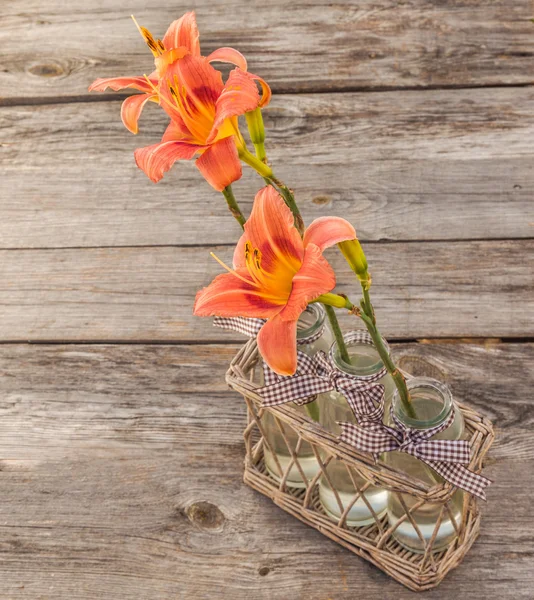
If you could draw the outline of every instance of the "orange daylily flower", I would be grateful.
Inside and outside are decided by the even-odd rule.
[[[352,225],[344,219],[336,217],[323,217],[315,220],[306,230],[302,239],[295,227],[293,215],[273,186],[268,186],[258,192],[249,218],[234,253],[234,268],[227,273],[217,276],[209,286],[198,292],[194,307],[194,314],[200,316],[237,316],[263,318],[267,319],[257,338],[259,350],[270,368],[282,375],[291,375],[295,373],[297,365],[296,336],[298,319],[309,303],[334,288],[336,282],[333,270],[322,254],[324,249],[342,241],[357,238]]]
[[[238,116],[264,106],[269,102],[271,94],[269,87],[262,79],[239,68],[232,70],[225,85],[220,73],[211,66],[206,58],[188,55],[168,66],[164,78],[166,83],[160,82],[161,105],[172,119],[160,143],[135,150],[136,163],[153,182],[158,182],[177,160],[190,159],[199,154],[196,165],[207,180],[219,192],[241,177],[242,171],[237,149],[245,148],[245,143],[239,131]],[[262,90],[261,97],[256,82],[260,83]]]
[[[114,91],[130,88],[138,90],[145,93],[126,98],[122,105],[121,112],[121,117],[126,128],[134,134],[138,134],[138,119],[147,101],[159,102],[158,85],[168,66],[177,60],[187,55],[200,57],[199,33],[194,12],[188,12],[170,25],[162,40],[155,40],[151,34],[146,28],[137,26],[155,58],[156,69],[148,76],[105,78],[96,79],[89,87],[89,91],[105,91],[108,87]],[[235,49],[225,47],[214,51],[206,58],[206,62],[228,62],[246,71],[248,66],[245,57]]]

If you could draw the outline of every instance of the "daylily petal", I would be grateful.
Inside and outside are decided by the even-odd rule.
[[[261,329],[257,337],[258,348],[263,358],[270,368],[280,375],[293,375],[297,367],[297,353],[296,342],[297,320],[289,321],[285,321],[281,319],[280,315],[276,315],[266,323]]]
[[[343,241],[357,238],[354,227],[349,222],[342,218],[338,217],[321,217],[314,220],[306,230],[303,238],[305,247],[309,244],[314,244],[322,250]]]
[[[221,191],[233,182],[241,178],[242,174],[242,170],[233,136],[219,141],[209,146],[207,150],[202,154],[196,162],[196,165],[208,182],[216,191]]]
[[[158,78],[162,78],[165,74],[167,67],[185,56],[190,53],[189,49],[182,46],[182,47],[166,50],[160,55],[155,58],[156,71]]]
[[[177,48],[182,46],[188,48],[192,55],[196,56],[200,56],[199,32],[197,26],[195,13],[192,11],[185,14],[179,19],[172,22],[162,40],[166,50]]]
[[[236,247],[234,251],[233,260],[233,265],[235,269],[240,268],[246,268],[245,253],[245,247],[248,240],[248,237],[246,233],[243,233],[237,243]]]
[[[175,141],[168,141],[137,149],[134,153],[135,160],[138,167],[142,169],[152,181],[156,183],[162,178],[164,173],[170,169],[176,160],[185,159],[191,159],[202,148],[185,142]]]
[[[309,302],[316,299],[320,295],[330,292],[335,287],[336,283],[335,275],[333,269],[327,261],[322,255],[320,248],[314,244],[309,244],[306,248],[304,258],[301,269],[293,278],[293,286],[286,306],[280,314],[281,320],[291,320],[298,319],[300,315],[306,307]]]
[[[138,120],[145,104],[148,101],[157,98],[157,94],[140,94],[126,98],[122,104],[121,111],[121,116],[123,123],[128,130],[134,134],[138,134]]]
[[[221,73],[212,67],[205,58],[188,55],[169,66],[160,86],[161,104],[172,120],[177,114],[181,117],[189,130],[199,144],[204,144],[211,132],[215,118],[217,101],[224,87]]]
[[[88,91],[105,91],[108,87],[114,91],[121,90],[127,88],[132,88],[137,90],[151,93],[153,92],[153,88],[147,81],[145,77],[117,77],[115,78],[101,78],[97,79],[89,86]],[[158,83],[157,79],[149,78],[156,87]]]
[[[164,133],[161,142],[173,141],[183,141],[192,142],[191,134],[183,122],[180,117],[176,116],[169,124],[166,129]]]
[[[264,297],[258,287],[244,281],[232,273],[226,273],[216,277],[211,284],[197,293],[194,306],[194,314],[198,316],[236,316],[268,318],[277,314],[283,307],[283,301]],[[245,279],[251,279],[246,269],[241,269],[236,272]]]
[[[224,87],[216,102],[216,112],[212,129],[206,143],[209,143],[215,139],[222,125],[227,119],[244,114],[257,108],[260,102],[260,95],[256,84],[254,80],[254,76],[240,69],[232,70]]]
[[[247,71],[247,62],[245,57],[238,51],[230,47],[223,47],[216,50],[210,54],[206,59],[210,62],[215,62],[215,61],[233,64],[238,67],[244,71]]]
[[[293,275],[300,269],[304,253],[303,241],[294,225],[294,217],[278,192],[271,186],[266,186],[257,193],[251,214],[245,225],[245,234],[252,247],[258,248],[262,255],[261,260],[262,270],[273,275],[283,275],[278,270],[283,269]]]
[[[260,85],[262,89],[262,94],[261,99],[259,105],[260,108],[263,108],[268,105],[271,99],[272,95],[271,88],[264,79],[256,75],[252,75],[253,79],[255,79]]]

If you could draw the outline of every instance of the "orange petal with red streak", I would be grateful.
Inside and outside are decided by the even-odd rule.
[[[304,255],[303,241],[294,225],[294,217],[278,192],[271,186],[266,186],[257,193],[250,217],[245,225],[245,234],[252,247],[259,249],[262,255],[261,266],[263,270],[281,278],[289,274],[293,275],[300,269]]]
[[[204,144],[211,132],[216,114],[216,104],[224,86],[221,73],[212,67],[205,58],[188,55],[169,66],[160,87],[161,105],[171,118],[179,115],[199,144]]]
[[[232,273],[226,273],[216,277],[211,284],[197,293],[194,306],[194,314],[198,316],[238,316],[264,318],[268,318],[278,313],[283,308],[283,304],[279,301],[263,297],[255,286],[247,283]],[[250,277],[246,269],[240,269],[236,272],[246,279]]]

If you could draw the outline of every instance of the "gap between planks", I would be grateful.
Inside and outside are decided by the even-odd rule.
[[[75,345],[84,346],[176,346],[229,346],[246,343],[246,338],[241,337],[222,340],[216,339],[194,340],[160,340],[156,339],[122,340],[107,340],[103,339],[89,340],[72,339],[64,340],[0,340],[0,346],[13,345],[44,346],[71,346]],[[389,345],[413,344],[429,345],[434,344],[457,344],[486,346],[494,346],[512,344],[529,344],[534,343],[534,337],[502,337],[498,338],[488,337],[449,337],[415,338],[399,338],[391,337],[387,339]]]
[[[66,246],[19,247],[4,247],[0,246],[0,251],[58,251],[81,250],[136,249],[173,248],[175,249],[206,248],[210,247],[205,243],[191,244],[144,244],[136,245],[132,244],[122,245]],[[521,242],[534,240],[534,236],[530,237],[511,237],[494,238],[490,237],[453,238],[431,239],[413,239],[401,240],[390,238],[383,238],[375,240],[364,240],[366,246],[376,245],[397,244],[446,243],[483,242],[511,242],[516,241]],[[224,242],[215,244],[218,248],[232,248],[236,245],[233,243]]]
[[[310,90],[303,90],[285,91],[272,88],[272,94],[278,96],[291,95],[333,94],[356,93],[372,93],[418,92],[448,90],[491,89],[508,88],[523,88],[534,87],[534,83],[526,82],[525,83],[475,84],[461,84],[408,86],[404,87],[400,86],[352,86],[325,88],[318,88]],[[86,94],[69,96],[31,97],[12,97],[0,98],[0,107],[32,106],[54,104],[86,103],[95,102],[121,101],[134,94],[127,94],[95,93],[95,95]]]

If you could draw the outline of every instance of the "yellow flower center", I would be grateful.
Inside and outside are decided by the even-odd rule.
[[[298,270],[281,261],[277,261],[275,273],[271,273],[262,268],[262,254],[260,250],[252,246],[251,242],[247,241],[245,245],[245,263],[249,278],[238,273],[229,267],[212,252],[211,255],[221,266],[248,285],[255,289],[255,294],[268,300],[275,304],[286,305],[292,289],[292,281],[294,276]]]
[[[281,304],[285,303],[289,297],[292,287],[292,280],[298,269],[294,269],[282,261],[277,261],[275,267],[275,272],[269,272],[262,268],[262,252],[257,248],[253,248],[251,242],[247,241],[245,245],[245,264],[252,280],[262,291],[262,295],[271,299],[271,300],[278,299]]]

